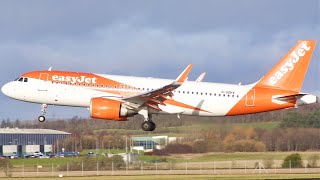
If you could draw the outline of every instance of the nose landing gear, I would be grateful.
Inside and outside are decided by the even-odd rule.
[[[45,119],[45,114],[47,110],[48,106],[47,104],[42,104],[41,107],[41,111],[43,114],[38,117],[38,121],[40,122],[44,122],[46,118]]]

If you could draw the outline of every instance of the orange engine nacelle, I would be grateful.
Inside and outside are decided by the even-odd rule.
[[[136,113],[134,111],[130,110],[125,107],[123,107],[120,101],[112,100],[113,99],[97,98],[93,98],[91,99],[90,108],[90,115],[92,118],[103,119],[119,121],[126,121],[128,116],[132,116]]]

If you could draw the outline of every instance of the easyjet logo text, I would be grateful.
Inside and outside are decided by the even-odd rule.
[[[84,83],[91,84],[91,83],[95,84],[97,79],[96,77],[90,78],[89,78],[85,76],[76,77],[70,76],[63,76],[53,75],[52,78],[53,81],[69,82],[72,83]]]
[[[297,50],[292,52],[289,57],[287,61],[280,67],[270,79],[270,83],[271,85],[275,85],[278,81],[282,79],[282,77],[290,71],[291,71],[295,68],[295,64],[305,55],[306,51],[308,51],[312,48],[309,46],[308,46],[307,42],[302,42],[299,48],[297,48]]]

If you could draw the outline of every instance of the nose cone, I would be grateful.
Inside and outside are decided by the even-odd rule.
[[[2,86],[1,90],[3,94],[10,97],[10,88],[8,84],[6,84]]]

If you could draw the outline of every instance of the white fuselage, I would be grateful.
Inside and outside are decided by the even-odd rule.
[[[13,81],[6,85],[11,89],[9,96],[15,99],[34,103],[55,105],[81,107],[89,108],[90,104],[90,100],[94,97],[103,97],[113,99],[118,99],[150,91],[164,86],[171,83],[174,80],[164,79],[150,78],[123,76],[106,75],[99,74],[99,76],[110,79],[136,88],[116,87],[111,87],[106,84],[98,84],[99,87],[85,86],[81,84],[72,85],[68,83],[38,80],[38,79],[28,78],[28,82]],[[158,113],[172,113],[181,112],[181,114],[189,115],[212,116],[225,116],[235,104],[248,93],[249,90],[252,89],[253,85],[243,86],[245,85],[236,85],[212,83],[187,81],[180,87],[173,91],[173,99],[176,101],[186,105],[198,108],[205,111],[199,111],[192,108],[179,105],[168,104],[166,106],[158,105],[163,110]],[[250,106],[254,101],[254,96],[247,105]],[[155,110],[153,113],[157,113]]]

